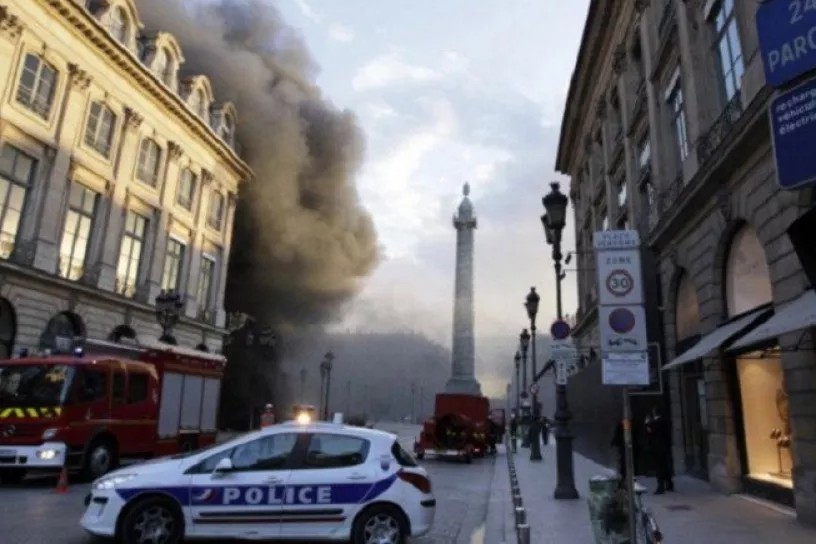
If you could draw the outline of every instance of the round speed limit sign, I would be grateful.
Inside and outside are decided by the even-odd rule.
[[[617,297],[624,297],[632,291],[634,287],[634,281],[631,275],[628,271],[621,269],[616,269],[609,273],[606,279],[606,287],[610,294]]]

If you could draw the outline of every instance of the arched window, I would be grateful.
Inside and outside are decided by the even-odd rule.
[[[189,105],[190,109],[200,117],[206,121],[208,109],[207,99],[203,91],[199,89],[197,89],[191,93]]]
[[[726,264],[725,277],[725,293],[728,315],[735,316],[772,301],[772,292],[770,280],[770,274],[764,249],[755,231],[752,227],[745,224],[735,235],[732,241]]]
[[[222,124],[220,128],[220,136],[228,145],[232,146],[234,137],[234,122],[231,116],[224,114]]]
[[[161,152],[160,146],[152,139],[145,138],[142,142],[140,148],[137,170],[137,179],[143,182],[155,187],[157,183],[160,166]]]
[[[84,339],[85,333],[85,326],[80,317],[76,313],[66,311],[57,314],[49,320],[40,338],[40,349],[48,349],[58,352],[69,352]]]
[[[153,71],[166,85],[171,86],[175,71],[171,55],[165,48],[159,48],[156,54],[156,57],[154,61]]]
[[[117,41],[126,44],[128,39],[129,29],[128,20],[122,8],[120,7],[116,7],[109,13],[107,29]]]

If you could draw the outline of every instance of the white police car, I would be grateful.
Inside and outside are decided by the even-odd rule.
[[[86,500],[87,509],[80,522],[84,529],[95,536],[114,537],[124,544],[172,544],[187,538],[262,540],[351,541],[355,544],[403,544],[408,536],[424,535],[433,525],[436,503],[428,476],[392,434],[377,430],[326,423],[283,423],[262,429],[203,450],[120,469],[95,481]]]

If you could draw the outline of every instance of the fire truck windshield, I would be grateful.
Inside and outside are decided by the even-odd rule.
[[[0,407],[41,407],[60,406],[64,404],[68,395],[74,371],[70,365],[16,365],[0,365]]]

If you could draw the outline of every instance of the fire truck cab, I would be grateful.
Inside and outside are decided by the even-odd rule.
[[[161,343],[123,344],[86,340],[82,347],[64,355],[40,355],[0,361],[0,480],[5,483],[20,482],[30,470],[79,470],[84,478],[97,478],[115,468],[123,458],[149,458],[193,450],[216,443],[216,423],[221,381],[227,362],[223,356]]]

